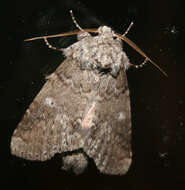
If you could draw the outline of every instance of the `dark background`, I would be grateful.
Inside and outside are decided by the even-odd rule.
[[[1,3],[1,47],[0,80],[0,143],[1,150],[0,175],[0,189],[12,188],[27,189],[63,189],[67,190],[74,189],[104,189],[109,190],[115,189],[140,190],[185,189],[185,89],[185,47],[184,38],[185,34],[184,21],[184,6],[179,0],[144,0],[136,1],[132,0],[118,1],[90,1],[62,0],[12,1],[8,0]],[[76,18],[82,28],[97,27],[101,25],[111,26],[116,32],[123,33],[132,20],[135,24],[127,36],[131,39],[165,70],[169,74],[167,78],[150,64],[140,70],[131,69],[127,72],[131,98],[133,142],[133,163],[128,173],[124,176],[114,176],[102,175],[96,169],[95,165],[91,162],[88,169],[80,176],[65,172],[60,169],[61,165],[60,156],[57,156],[51,160],[43,163],[39,162],[31,162],[11,156],[9,146],[12,134],[27,108],[41,88],[45,81],[45,76],[53,71],[63,60],[61,53],[53,51],[47,48],[43,41],[23,42],[24,39],[37,36],[71,31],[75,29],[69,13],[69,9],[73,9]],[[140,64],[144,59],[133,50],[124,43],[123,47],[133,64]],[[58,47],[66,47],[75,42],[75,37],[53,39],[49,42]]]

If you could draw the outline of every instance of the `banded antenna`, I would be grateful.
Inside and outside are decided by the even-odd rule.
[[[59,50],[61,51],[63,49],[58,49],[49,44],[48,40],[46,39],[51,38],[53,38],[67,36],[75,35],[86,32],[93,33],[98,33],[98,29],[82,29],[77,22],[73,14],[72,10],[70,10],[70,13],[73,21],[76,26],[79,30],[70,32],[62,33],[51,35],[49,35],[37,37],[26,39],[23,41],[31,41],[35,40],[44,39],[48,47],[54,50]],[[165,71],[161,68],[145,54],[137,45],[128,38],[127,39],[126,35],[129,31],[131,28],[133,24],[133,22],[131,22],[131,23],[127,29],[124,34],[115,33],[115,36],[123,40],[124,41],[136,51],[145,58],[144,62],[138,65],[131,65],[135,67],[136,68],[140,68],[144,66],[148,61],[154,65],[157,69],[167,77],[168,76]]]

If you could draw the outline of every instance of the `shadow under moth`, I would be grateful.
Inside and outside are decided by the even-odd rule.
[[[60,66],[47,79],[46,83],[30,105],[14,132],[11,141],[11,154],[30,160],[44,161],[49,159],[57,153],[65,153],[62,158],[63,160],[63,169],[68,170],[72,169],[77,174],[81,173],[86,167],[88,163],[88,157],[92,158],[101,173],[116,175],[124,175],[128,170],[132,161],[131,138],[131,113],[129,91],[127,81],[126,70],[132,65],[122,47],[122,40],[126,42],[142,55],[146,59],[141,65],[135,65],[136,68],[142,66],[148,61],[153,64],[165,75],[167,74],[162,70],[141,50],[131,41],[125,36],[130,28],[131,25],[123,35],[115,33],[112,29],[106,26],[101,26],[97,29],[83,29],[79,26],[71,12],[73,21],[79,30],[77,31],[47,36],[38,37],[26,40],[25,41],[40,39],[44,39],[49,48],[57,49],[48,43],[48,38],[73,35],[77,35],[79,41],[64,49],[58,49],[64,53],[66,58]],[[95,37],[89,33],[98,33]]]

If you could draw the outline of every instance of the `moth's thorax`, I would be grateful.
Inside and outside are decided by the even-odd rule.
[[[99,27],[97,36],[92,36],[88,34],[84,36],[83,34],[84,38],[79,38],[80,40],[64,50],[65,57],[66,56],[72,56],[73,59],[77,59],[81,64],[81,68],[87,70],[97,70],[101,71],[105,69],[109,69],[110,70],[110,74],[114,76],[115,77],[117,76],[121,68],[127,68],[129,64],[129,60],[125,53],[124,53],[122,49],[122,45],[121,41],[117,38],[112,29],[106,26],[101,26],[103,27]]]

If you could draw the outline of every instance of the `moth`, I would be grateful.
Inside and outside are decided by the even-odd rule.
[[[143,66],[148,60],[166,75],[166,73],[162,70],[141,50],[131,41],[125,36],[128,32],[132,24],[123,35],[116,33],[109,27],[105,26],[101,26],[97,29],[82,29],[76,21],[71,10],[72,19],[79,30],[77,31],[47,36],[38,37],[26,40],[25,41],[40,39],[44,39],[50,49],[57,49],[48,43],[48,38],[63,36],[77,35],[79,41],[64,49],[58,49],[64,53],[66,58],[60,66],[47,79],[46,83],[30,105],[22,119],[15,130],[11,139],[11,153],[16,156],[29,160],[45,161],[51,158],[57,153],[62,153],[63,169],[68,170],[73,170],[76,174],[80,174],[87,166],[88,162],[88,158],[92,158],[101,173],[113,175],[124,175],[128,170],[132,161],[131,136],[131,113],[129,92],[126,73],[127,69],[132,66],[126,54],[122,48],[122,40],[129,44],[146,59],[141,65],[134,66],[137,68]],[[95,37],[89,33],[98,33]]]

